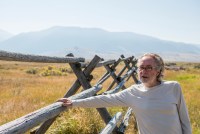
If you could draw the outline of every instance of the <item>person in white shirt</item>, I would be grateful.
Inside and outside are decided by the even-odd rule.
[[[132,108],[135,115],[138,127],[139,134],[191,134],[192,132],[191,128],[190,121],[186,105],[181,88],[178,82],[174,81],[166,81],[162,80],[164,69],[164,63],[162,59],[159,55],[151,53],[147,53],[140,57],[137,64],[138,68],[138,77],[142,84],[135,84],[128,88],[124,90],[114,94],[106,95],[101,95],[90,97],[85,99],[71,100],[67,98],[61,98],[57,101],[63,102],[63,106],[84,107],[91,108],[111,107],[115,106],[130,107]]]

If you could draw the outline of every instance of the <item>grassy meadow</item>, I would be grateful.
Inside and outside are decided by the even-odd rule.
[[[59,98],[64,96],[64,95],[74,82],[76,80],[76,76],[73,73],[68,64],[56,64],[19,62],[7,61],[0,61],[0,108],[0,125],[6,123],[36,110],[54,102]],[[195,134],[200,133],[200,99],[197,98],[200,96],[200,63],[177,63],[177,66],[183,66],[184,70],[175,71],[173,70],[165,70],[165,80],[176,80],[181,84],[185,98],[189,111],[193,132]],[[49,134],[63,134],[67,133],[72,134],[81,133],[94,134],[100,132],[105,125],[101,118],[95,109],[73,108],[61,114],[47,132]],[[99,78],[105,73],[105,69],[103,68],[96,68],[93,74],[94,79],[91,83],[93,86]],[[134,129],[133,121],[134,119],[132,115],[127,129],[126,134],[133,134]],[[126,108],[108,108],[109,111],[113,116],[116,112],[121,111],[125,114]],[[112,81],[112,78],[110,78],[102,85],[105,90]],[[130,80],[126,85],[127,87],[134,83],[131,78]],[[117,73],[123,67],[123,63],[117,69]]]

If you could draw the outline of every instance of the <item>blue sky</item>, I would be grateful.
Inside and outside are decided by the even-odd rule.
[[[0,0],[0,29],[16,34],[23,32],[37,31],[55,26],[74,26],[91,28],[101,28],[110,31],[129,32],[133,32],[152,36],[167,40],[175,41],[180,42],[200,44],[200,0]]]

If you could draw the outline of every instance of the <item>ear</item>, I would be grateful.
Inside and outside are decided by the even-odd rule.
[[[162,71],[158,71],[157,74],[157,76],[159,76],[161,72]]]

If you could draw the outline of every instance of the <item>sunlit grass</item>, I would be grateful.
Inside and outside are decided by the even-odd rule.
[[[64,96],[67,91],[72,85],[76,79],[76,77],[70,69],[69,65],[65,64],[30,63],[24,62],[20,62],[0,61],[0,107],[1,105],[0,114],[0,125],[10,121],[48,105],[54,102],[59,98]],[[191,121],[192,125],[193,133],[196,134],[200,133],[200,99],[197,98],[200,96],[200,69],[194,69],[194,66],[199,64],[187,63],[177,63],[187,68],[185,70],[175,71],[171,71],[167,70],[165,73],[165,80],[173,80],[178,81],[181,85],[185,98],[189,111]],[[54,123],[48,131],[47,133],[57,134],[72,133],[70,134],[81,133],[96,133],[100,132],[105,125],[97,111],[94,109],[88,109],[79,108],[75,109],[70,109],[69,111],[62,113],[58,119]],[[91,85],[97,84],[96,83],[106,71],[103,67],[101,68],[96,68],[92,74],[94,79],[91,81]],[[51,74],[46,76],[41,73],[47,70],[52,70],[61,71],[61,75],[55,75]],[[118,111],[125,113],[126,108],[110,108],[108,109],[112,116]],[[133,134],[133,115],[130,120],[130,124],[126,133],[129,134]],[[114,79],[110,78],[103,84],[103,90],[106,90],[113,80]],[[131,77],[130,82],[127,82],[125,86],[127,87],[134,83]],[[27,72],[27,70],[31,70],[37,69],[36,73]],[[117,69],[117,73],[121,70],[123,66],[121,64]],[[68,70],[67,74],[64,70]],[[82,90],[80,88],[79,92]]]
[[[167,80],[174,80],[178,81],[181,85],[185,99],[185,100],[187,104],[190,117],[191,122],[192,124],[193,134],[199,134],[200,132],[200,99],[198,99],[200,95],[200,81],[199,83],[200,77],[200,69],[194,69],[191,65],[187,68],[189,69],[178,71],[166,71],[166,76]]]

